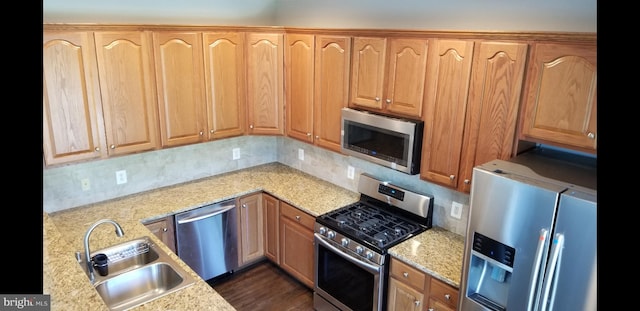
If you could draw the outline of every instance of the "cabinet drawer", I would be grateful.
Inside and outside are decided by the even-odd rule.
[[[422,291],[424,288],[426,276],[423,272],[412,267],[408,265],[401,261],[394,258],[391,261],[390,271],[390,275],[403,282],[404,283]]]
[[[284,202],[281,202],[281,215],[290,219],[304,226],[313,231],[315,221],[315,217],[312,216]]]
[[[458,301],[458,290],[434,278],[431,278],[430,289],[430,297],[431,297],[440,301],[455,309],[457,305]]]

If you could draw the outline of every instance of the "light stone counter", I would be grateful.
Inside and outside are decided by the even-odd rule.
[[[314,216],[320,215],[359,200],[359,194],[340,187],[282,164],[272,163],[251,168],[93,204],[43,215],[43,294],[50,294],[52,310],[108,310],[74,257],[76,251],[84,252],[83,239],[87,229],[98,220],[106,218],[115,220],[121,225],[125,233],[123,237],[117,237],[111,224],[102,224],[93,231],[90,241],[90,249],[95,250],[142,236],[148,236],[153,240],[197,280],[195,284],[138,307],[133,310],[234,310],[226,301],[145,227],[143,223],[206,205],[260,191],[266,192]],[[461,238],[443,229],[434,228],[393,248],[390,253],[458,288],[462,254]]]
[[[394,257],[398,258],[412,266],[427,273],[440,280],[459,289],[462,267],[464,244],[464,237],[457,234],[438,227],[434,227],[408,240],[389,249],[389,254]]]

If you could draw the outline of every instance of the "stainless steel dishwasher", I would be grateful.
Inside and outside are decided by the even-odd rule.
[[[237,214],[235,200],[231,199],[178,214],[175,218],[176,228],[176,245],[177,255],[199,275],[202,279],[207,280],[237,269],[238,265]]]

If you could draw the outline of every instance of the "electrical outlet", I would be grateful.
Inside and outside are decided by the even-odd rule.
[[[463,205],[460,203],[453,201],[452,204],[451,213],[451,217],[458,219],[461,219]]]
[[[235,160],[241,159],[240,158],[240,149],[238,148],[234,148],[232,149],[233,153],[232,159]]]
[[[298,150],[298,159],[300,160],[304,160],[304,149],[300,148]]]
[[[83,191],[87,191],[90,190],[90,180],[87,178],[85,178],[81,180],[81,184],[82,188]]]
[[[117,184],[123,184],[127,183],[127,175],[126,170],[121,170],[116,172],[116,180]]]
[[[352,166],[348,166],[347,173],[347,178],[352,179],[354,179],[354,167]]]

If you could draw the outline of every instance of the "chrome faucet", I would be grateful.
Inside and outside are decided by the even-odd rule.
[[[94,269],[91,261],[90,254],[89,242],[89,238],[92,232],[95,228],[101,224],[105,223],[109,223],[113,224],[116,229],[115,232],[118,237],[122,237],[124,234],[122,227],[118,223],[113,220],[109,219],[101,219],[90,226],[90,227],[85,234],[84,239],[84,243],[85,259],[91,282],[93,283],[95,278],[94,273]]]

